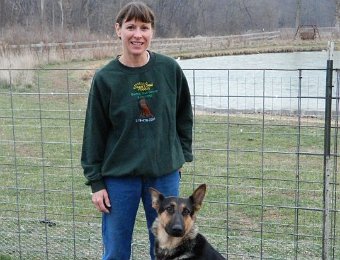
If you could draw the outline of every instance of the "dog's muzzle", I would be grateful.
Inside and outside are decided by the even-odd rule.
[[[182,237],[185,233],[184,221],[183,218],[180,214],[176,214],[173,218],[173,222],[172,220],[166,227],[166,231],[170,236],[177,237]]]
[[[179,225],[175,225],[177,226],[173,226],[170,231],[170,235],[176,237],[182,237],[184,234],[184,229]]]

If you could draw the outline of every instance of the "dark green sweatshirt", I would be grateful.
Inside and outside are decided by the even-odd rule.
[[[102,177],[113,176],[142,176],[157,177],[171,172],[181,167],[185,161],[192,161],[192,133],[193,117],[189,90],[187,81],[180,67],[174,59],[155,53],[150,52],[150,61],[144,66],[137,68],[126,67],[116,59],[112,61],[95,74],[89,95],[85,123],[81,162],[88,185],[91,185],[93,193],[106,187]]]

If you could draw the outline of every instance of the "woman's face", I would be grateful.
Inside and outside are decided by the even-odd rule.
[[[129,55],[133,55],[137,56],[143,54],[150,44],[153,34],[153,29],[150,23],[145,23],[140,21],[134,20],[124,21],[120,27],[117,22],[115,26],[117,35],[121,38],[123,46],[123,54]]]

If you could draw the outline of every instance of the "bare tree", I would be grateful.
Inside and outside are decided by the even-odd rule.
[[[144,0],[156,13],[156,35],[162,37],[189,37],[194,36],[238,34],[251,30],[274,30],[278,28],[287,27],[297,27],[301,24],[311,21],[319,26],[335,26],[340,32],[340,0],[316,0],[312,1],[292,0],[218,0]],[[35,37],[50,37],[49,30],[56,32],[60,29],[62,37],[75,34],[65,34],[66,30],[73,32],[85,31],[108,36],[113,34],[114,18],[122,6],[132,0],[7,0],[0,0],[0,28],[6,33],[8,26],[22,27],[28,36],[33,38],[34,34],[27,33],[41,30],[42,34]],[[90,35],[85,33],[80,35]]]
[[[335,17],[336,21],[335,26],[338,33],[340,33],[340,0],[335,0],[336,8],[336,12]]]
[[[90,31],[90,10],[89,8],[90,0],[84,0],[83,3],[84,10],[84,14],[85,16],[87,29]]]
[[[4,29],[3,28],[5,27],[6,21],[6,17],[5,4],[5,0],[0,0],[0,28]]]
[[[255,26],[256,28],[256,22],[253,20],[252,15],[249,8],[248,7],[245,2],[245,0],[241,0],[243,1],[239,3],[242,10],[243,7],[244,9],[246,14],[249,19],[249,22],[251,26],[251,28],[252,30]],[[242,8],[241,6],[242,3]]]
[[[296,31],[300,25],[301,17],[301,0],[296,0],[296,10],[295,25]]]
[[[40,16],[41,32],[45,31],[44,30],[44,14],[45,0],[40,0]]]
[[[58,0],[58,4],[61,12],[61,30],[63,33],[64,27],[64,13],[63,4],[63,0]]]
[[[52,29],[54,33],[55,31],[55,2],[56,1],[52,0],[52,8],[51,6],[52,10]]]
[[[41,22],[43,22],[44,18],[44,10],[45,0],[40,0],[40,8],[41,14],[40,12]]]

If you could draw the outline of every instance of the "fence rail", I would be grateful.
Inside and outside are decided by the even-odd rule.
[[[272,44],[274,40],[293,40],[296,33],[296,28],[282,28],[281,30],[266,32],[257,32],[238,35],[218,36],[200,36],[188,38],[157,38],[153,39],[152,48],[154,50],[161,53],[170,54],[195,51],[200,50],[201,52],[208,51],[210,52],[223,50],[227,48],[238,46],[245,47],[260,44]],[[48,43],[42,42],[33,44],[9,45],[0,42],[0,57],[12,53],[23,53],[27,51],[35,52],[37,55],[48,52],[65,52],[67,51],[80,52],[88,50],[111,48],[118,51],[121,45],[118,39],[112,39],[114,40],[102,41],[73,42],[53,43]],[[320,32],[321,38],[326,39],[337,38],[339,33],[335,27],[321,27],[317,30]]]
[[[181,183],[181,193],[188,196],[199,183],[207,183],[208,193],[197,221],[200,230],[222,254],[231,259],[322,259],[324,249],[332,260],[340,256],[339,193],[338,162],[340,74],[338,70],[333,70],[334,80],[331,116],[330,152],[329,191],[329,242],[325,249],[323,241],[325,237],[324,222],[324,150],[326,70],[195,70],[185,70],[191,90],[194,107],[194,162],[185,165]],[[1,170],[0,195],[0,258],[11,259],[99,259],[101,254],[101,243],[100,216],[90,202],[90,190],[85,185],[79,160],[82,141],[82,134],[89,84],[86,74],[89,70],[75,69],[38,69],[34,70],[0,70],[0,75],[6,74],[10,79],[9,83],[0,80],[0,166]],[[148,242],[142,205],[138,213],[133,242],[133,259],[148,259]],[[24,75],[32,72],[34,80],[28,84],[14,80],[15,75]]]
[[[159,38],[154,39],[152,44],[153,50],[166,54],[187,52],[200,50],[201,51],[217,51],[232,46],[237,46],[241,45],[246,46],[255,44],[258,42],[271,42],[272,40],[280,38],[280,31],[275,31],[273,32],[266,32],[227,36],[211,37],[178,38],[165,39]],[[87,50],[103,49],[108,48],[116,50],[117,53],[121,45],[118,40],[110,40],[108,41],[73,42],[59,43],[41,43],[25,45],[10,45],[0,44],[0,56],[8,55],[10,53],[24,53],[28,51],[36,53],[37,55],[41,55],[45,53],[66,52],[83,52]]]

